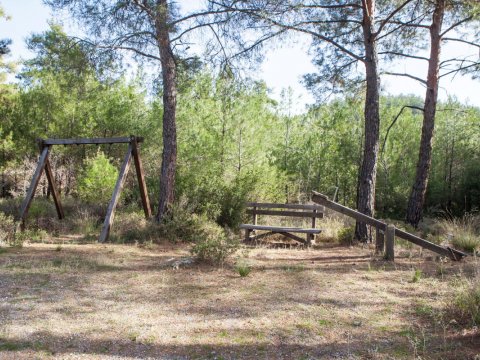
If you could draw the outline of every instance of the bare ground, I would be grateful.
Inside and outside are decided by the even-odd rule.
[[[12,249],[0,254],[0,359],[145,359],[414,359],[480,359],[480,334],[478,330],[461,326],[443,311],[451,302],[464,279],[478,274],[478,262],[471,260],[462,263],[438,262],[432,254],[404,253],[393,265],[374,258],[369,248],[326,247],[314,249],[278,249],[258,248],[242,250],[242,255],[254,270],[246,277],[240,277],[231,264],[218,268],[194,264],[176,269],[171,262],[189,256],[187,247],[168,244],[147,249],[130,245],[70,244],[31,244],[19,249]],[[423,271],[418,282],[412,281],[415,268]]]

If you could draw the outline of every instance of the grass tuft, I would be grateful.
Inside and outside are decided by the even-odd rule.
[[[235,264],[235,270],[241,277],[245,277],[249,275],[252,269],[250,265],[243,261],[240,261]]]
[[[476,253],[480,248],[480,237],[472,233],[467,231],[463,231],[455,235],[452,240],[452,245],[455,247],[471,253]]]
[[[454,309],[473,326],[477,326],[480,325],[480,282],[478,280],[469,284],[462,290],[458,294],[454,302]]]
[[[413,275],[412,279],[412,283],[416,283],[420,281],[422,277],[423,274],[421,270],[420,269],[416,269]]]

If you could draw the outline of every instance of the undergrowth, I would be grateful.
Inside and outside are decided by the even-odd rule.
[[[235,253],[239,249],[240,243],[237,237],[230,233],[225,229],[214,223],[206,222],[198,229],[197,237],[191,250],[192,254],[201,262],[207,263],[213,265],[223,265],[226,259]]]
[[[250,265],[243,259],[241,259],[237,261],[234,268],[235,268],[235,270],[241,277],[245,277],[249,275],[252,269]]]
[[[474,254],[480,250],[480,214],[466,213],[463,217],[459,218],[446,219],[439,222],[439,225],[444,237],[455,247]]]
[[[476,279],[467,283],[458,293],[454,300],[453,305],[451,309],[454,312],[460,314],[455,318],[459,318],[469,325],[474,326],[480,326],[480,279]]]
[[[352,245],[354,241],[355,229],[354,227],[348,227],[341,229],[338,233],[338,240],[340,244],[345,245]]]

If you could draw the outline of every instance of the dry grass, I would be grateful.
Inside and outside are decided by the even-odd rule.
[[[451,245],[456,248],[467,252],[474,253],[480,250],[480,214],[476,213],[467,213],[458,218],[436,219],[425,219],[420,225],[421,235],[434,242],[446,245]]]
[[[461,279],[478,275],[478,263],[472,260],[461,263],[441,263],[442,271],[432,257],[399,254],[394,265],[373,257],[369,248],[324,247],[316,249],[271,249],[263,248],[243,249],[239,255],[253,269],[247,277],[241,277],[232,264],[221,268],[193,265],[174,269],[171,262],[189,256],[188,247],[168,244],[144,248],[123,245],[71,244],[65,239],[62,244],[30,244],[21,249],[10,249],[0,255],[0,359],[66,359],[303,359],[396,359],[420,357],[424,359],[472,359],[480,353],[480,340],[478,330],[460,327],[442,311],[455,294]],[[411,280],[418,268],[422,275],[416,283]]]

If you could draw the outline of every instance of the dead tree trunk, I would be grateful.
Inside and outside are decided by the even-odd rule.
[[[416,227],[421,219],[424,204],[432,158],[432,142],[434,134],[434,126],[438,94],[441,44],[441,32],[445,9],[445,0],[437,0],[434,11],[430,28],[430,33],[431,45],[428,69],[427,86],[424,105],[424,113],[421,139],[415,179],[409,199],[406,218],[407,222]]]
[[[167,0],[157,0],[157,6],[155,24],[158,45],[161,61],[163,84],[163,104],[164,108],[163,117],[163,150],[161,170],[159,205],[156,220],[161,221],[173,203],[174,199],[175,175],[176,169],[177,147],[176,122],[176,99],[177,95],[176,82],[176,65],[171,46],[168,22],[168,7]]]
[[[359,173],[357,188],[357,208],[360,212],[369,216],[374,216],[375,187],[377,170],[377,162],[379,147],[379,129],[380,125],[379,108],[379,90],[380,82],[378,70],[378,59],[376,45],[376,37],[373,28],[375,12],[375,0],[364,1],[363,18],[362,25],[363,29],[365,49],[366,85],[366,93],[364,113],[365,117],[364,149],[362,162]],[[357,222],[356,226],[355,235],[356,239],[362,241],[366,241],[368,236],[367,227],[365,223]]]

